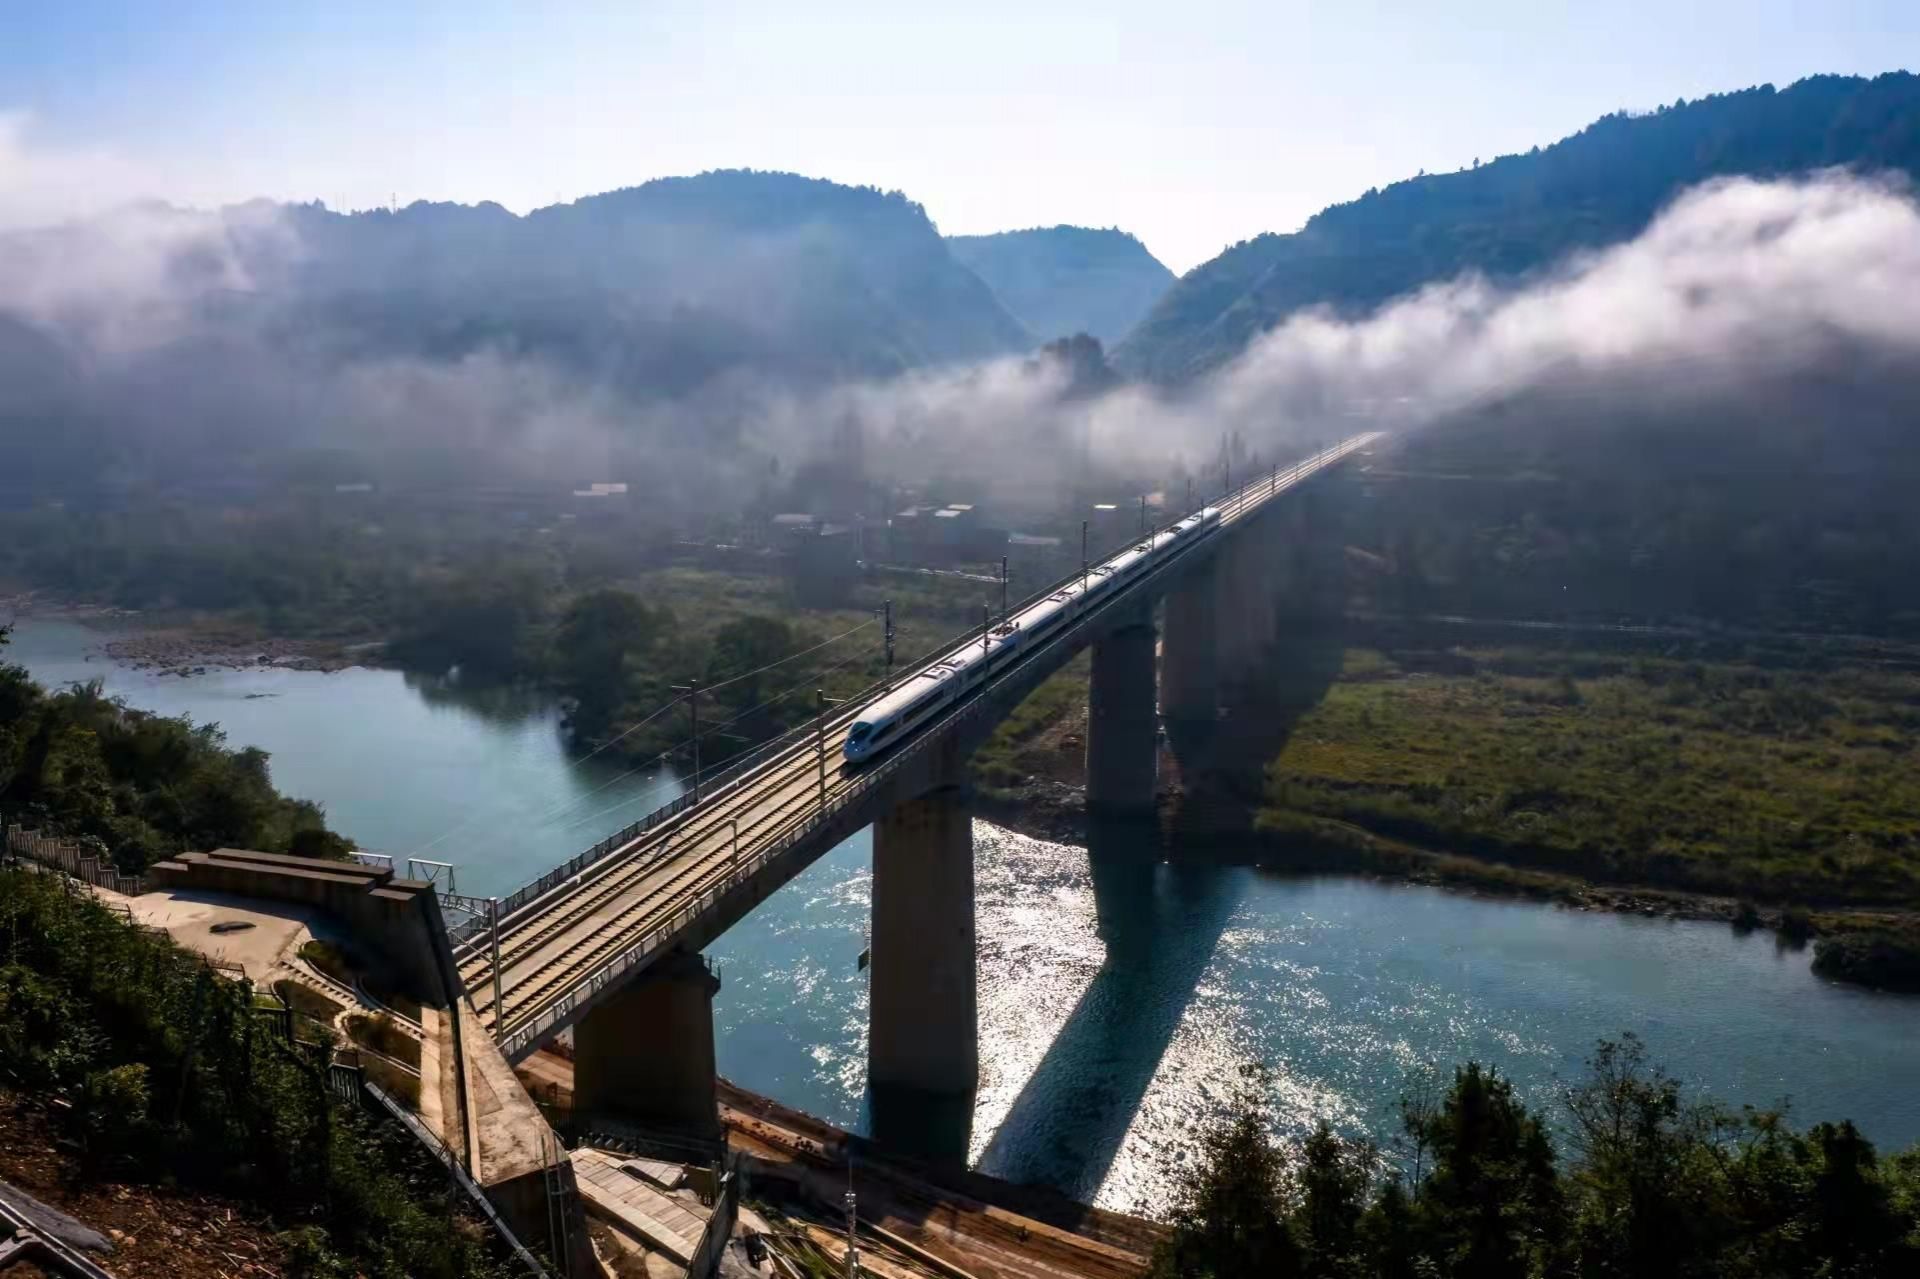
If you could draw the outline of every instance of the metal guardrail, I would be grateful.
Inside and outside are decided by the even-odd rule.
[[[0,1196],[0,1270],[7,1270],[15,1262],[31,1263],[44,1273],[66,1279],[115,1279],[112,1275],[46,1225],[35,1215],[13,1203],[8,1197]]]
[[[6,828],[6,847],[11,852],[59,870],[88,884],[125,895],[140,895],[148,889],[144,876],[123,875],[107,861],[95,854],[83,852],[80,845],[62,838],[22,827],[16,823]]]
[[[363,1084],[364,1094],[371,1098],[389,1115],[403,1125],[428,1152],[447,1168],[450,1175],[534,1279],[550,1279],[550,1272],[517,1237],[479,1186],[441,1140],[415,1115],[370,1080]]]
[[[875,769],[864,771],[854,785],[825,805],[812,811],[812,820],[781,835],[751,855],[738,860],[724,879],[682,906],[633,945],[601,965],[565,993],[503,1036],[498,1025],[492,1031],[508,1061],[518,1060],[567,1021],[575,1009],[635,969],[652,961],[686,926],[770,862],[813,834],[826,820],[862,800],[878,786],[938,743],[947,731],[982,713],[1008,684],[1028,673],[1035,663],[1081,637],[1110,614],[1136,605],[1139,587],[1167,576],[1213,538],[1193,542],[1157,564],[1119,597],[1107,599],[1081,615],[1053,643],[1011,659],[1011,666],[973,692],[964,704],[938,721],[939,731],[925,733]],[[1309,463],[1303,463],[1287,473],[1289,486],[1341,459],[1376,437],[1366,434]],[[1277,473],[1250,484],[1216,505],[1236,515],[1244,511],[1249,498],[1279,483]]]
[[[719,1193],[701,1237],[687,1266],[687,1279],[710,1279],[719,1274],[722,1256],[732,1234],[738,1211],[741,1179],[737,1170],[729,1169],[721,1173]]]

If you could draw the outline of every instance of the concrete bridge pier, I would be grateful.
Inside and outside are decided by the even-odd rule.
[[[1281,551],[1280,539],[1268,520],[1258,520],[1222,549],[1216,571],[1216,651],[1222,682],[1228,685],[1258,663],[1263,650],[1275,635],[1275,595],[1278,589],[1274,564]]]
[[[949,781],[899,804],[874,825],[870,985],[869,1082],[877,1090],[970,1099],[978,1080],[978,1045],[974,868],[969,794],[964,784]]]
[[[1093,644],[1086,749],[1086,795],[1089,812],[1110,817],[1151,816],[1155,811],[1158,746],[1158,725],[1155,702],[1155,633],[1150,616],[1144,612]]]
[[[1161,714],[1169,721],[1211,723],[1217,718],[1219,703],[1219,626],[1221,569],[1218,560],[1208,562],[1166,596],[1159,690]]]
[[[698,954],[677,953],[661,959],[635,981],[587,1013],[574,1030],[575,1110],[579,1115],[617,1117],[645,1127],[711,1137],[719,1135],[712,999],[721,984]]]

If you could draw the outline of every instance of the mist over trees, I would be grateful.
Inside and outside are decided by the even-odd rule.
[[[1449,174],[1422,174],[1325,209],[1294,234],[1264,234],[1232,246],[1178,281],[1114,353],[1117,366],[1131,375],[1178,383],[1218,369],[1292,312],[1323,304],[1350,316],[1434,282],[1476,272],[1502,282],[1514,282],[1573,253],[1622,242],[1642,232],[1660,209],[1686,188],[1721,175],[1777,177],[1844,165],[1865,172],[1920,174],[1920,76],[1897,71],[1874,78],[1815,75],[1779,92],[1769,85],[1672,104],[1642,115],[1620,111],[1557,143]]]
[[[1908,627],[1912,594],[1895,579],[1916,538],[1900,494],[1912,467],[1913,356],[1920,347],[1920,208],[1896,174],[1690,178],[1743,170],[1785,173],[1836,160],[1910,168],[1917,81],[1893,75],[1869,82],[1831,77],[1605,121],[1546,151],[1401,185],[1327,212],[1305,233],[1245,245],[1181,281],[1128,345],[1203,295],[1226,310],[1201,326],[1223,363],[1176,387],[1119,379],[1092,336],[1042,347],[905,196],[782,175],[735,172],[665,180],[516,218],[495,206],[424,205],[343,216],[312,206],[243,205],[210,214],[144,205],[77,225],[0,237],[0,574],[147,607],[259,605],[268,618],[345,614],[434,643],[405,593],[456,537],[498,546],[504,521],[598,479],[629,483],[653,543],[781,509],[884,519],[893,489],[934,483],[1025,517],[1059,516],[1064,495],[1104,485],[1135,492],[1203,471],[1225,438],[1269,464],[1362,429],[1478,433],[1480,465],[1506,450],[1563,486],[1511,487],[1448,523],[1430,491],[1367,540],[1396,568],[1393,607],[1615,611],[1878,629]],[[1070,264],[1057,230],[980,239],[1020,263]],[[1228,278],[1257,255],[1312,241],[1311,271],[1274,260],[1255,299]],[[381,515],[348,512],[335,488],[378,488]],[[1066,247],[1126,240],[1068,228]],[[1250,344],[1224,340],[1251,315]],[[473,665],[522,665],[506,650]]]
[[[330,450],[357,458],[340,478],[451,485],[531,481],[555,486],[679,466],[710,482],[730,476],[759,395],[1016,354],[1034,343],[979,279],[955,261],[924,211],[903,196],[782,174],[732,171],[661,180],[516,217],[495,205],[424,204],[350,214],[257,202],[212,213],[139,205],[88,222],[0,236],[0,384],[0,486],[13,501],[181,484],[203,491],[278,480],[291,457]]]

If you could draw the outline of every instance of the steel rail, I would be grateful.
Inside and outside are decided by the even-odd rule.
[[[815,763],[822,724],[845,725],[868,702],[851,698],[853,709],[818,718],[770,744],[778,750],[749,752],[753,785],[744,769],[727,779],[726,804],[711,790],[685,815],[687,827],[701,819],[698,832],[676,846],[673,831],[663,833],[654,858],[636,862],[637,847],[592,880],[632,873],[581,909],[567,897],[589,878],[537,903],[541,911],[569,906],[561,924],[542,931],[539,948],[584,925],[589,934],[538,965],[531,983],[521,983],[493,1031],[510,1058],[523,1054],[569,1019],[572,1011],[630,970],[651,961],[692,920],[777,857],[930,748],[952,727],[980,713],[992,697],[1112,613],[1136,604],[1144,586],[1163,582],[1175,569],[1217,542],[1218,531],[1378,438],[1370,432],[1245,485],[1213,504],[1223,515],[1213,533],[1181,543],[1117,595],[1076,614],[1067,629],[1039,648],[1014,654],[1008,665],[945,709],[878,766],[850,774],[840,769],[824,802],[804,802],[815,793],[810,772],[794,765]],[[758,805],[758,815],[747,813],[755,843],[736,843],[723,856],[701,845],[739,817],[732,811],[743,804]],[[910,672],[872,686],[883,691],[915,677],[948,655],[967,651],[975,640],[968,635]],[[605,920],[582,916],[629,889],[644,889],[644,895]],[[551,1003],[542,1001],[568,977],[584,968],[587,974]],[[501,959],[502,970],[541,956],[538,949],[522,947],[525,958]],[[1036,601],[1079,579],[1077,573],[1028,597]],[[646,885],[650,873],[665,870],[666,879]],[[817,735],[814,750],[807,750],[807,732]],[[475,973],[488,973],[488,965],[476,964]]]

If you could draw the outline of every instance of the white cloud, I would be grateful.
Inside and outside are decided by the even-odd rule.
[[[154,193],[156,185],[143,166],[114,151],[97,147],[61,147],[50,145],[36,135],[33,118],[23,111],[0,110],[0,230],[47,225],[72,218],[89,216]]]

